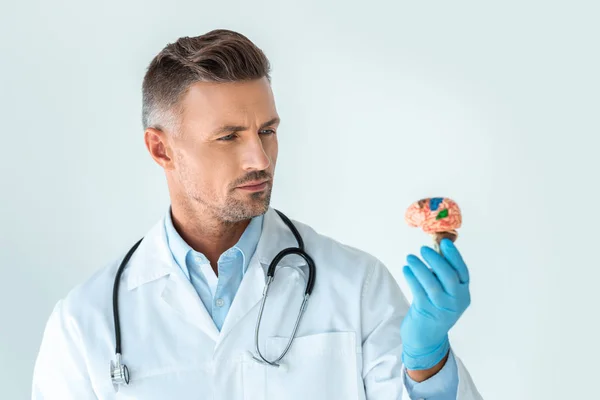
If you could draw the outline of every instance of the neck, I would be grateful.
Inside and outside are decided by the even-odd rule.
[[[203,209],[193,209],[173,202],[171,208],[172,219],[175,228],[186,243],[190,245],[194,250],[203,254],[207,257],[216,273],[217,273],[217,262],[221,254],[236,244],[239,240],[250,221],[250,219],[234,223],[220,220],[212,214],[209,210]]]

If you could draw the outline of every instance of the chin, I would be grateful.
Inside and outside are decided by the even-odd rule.
[[[269,199],[261,199],[248,207],[248,209],[252,215],[252,217],[253,217],[264,214],[267,212],[270,205],[270,203]]]
[[[264,214],[268,211],[270,204],[270,196],[264,197],[257,199],[247,199],[230,202],[223,208],[223,219],[232,222],[237,222],[253,218]]]

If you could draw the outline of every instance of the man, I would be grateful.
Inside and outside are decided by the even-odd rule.
[[[298,245],[292,230],[269,204],[278,152],[277,131],[280,122],[270,85],[269,62],[261,50],[240,33],[218,29],[196,38],[185,37],[166,47],[150,64],[143,82],[143,120],[146,146],[151,156],[165,171],[171,202],[164,218],[146,234],[119,277],[118,300],[122,362],[129,368],[130,384],[113,383],[109,366],[115,359],[115,324],[113,318],[113,283],[122,258],[110,264],[59,301],[48,321],[34,371],[32,399],[405,399],[412,398],[472,400],[481,398],[463,364],[451,351],[447,333],[469,305],[468,271],[457,249],[449,240],[442,243],[443,257],[428,246],[422,249],[423,260],[411,254],[404,271],[415,298],[410,307],[390,273],[377,258],[319,234],[305,224],[293,221],[317,270],[313,291],[289,351],[276,367],[259,359],[258,353],[271,362],[285,350],[300,307],[309,270],[306,259],[292,255],[281,259],[262,316],[257,351],[255,343],[255,331],[269,264],[280,250]]]

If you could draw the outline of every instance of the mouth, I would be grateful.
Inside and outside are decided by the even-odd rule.
[[[269,180],[265,180],[267,181],[256,181],[250,182],[242,186],[236,188],[241,189],[247,191],[260,191],[264,190],[267,186],[269,182]]]

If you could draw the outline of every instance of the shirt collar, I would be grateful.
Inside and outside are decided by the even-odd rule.
[[[175,261],[183,271],[189,278],[189,274],[186,261],[188,253],[195,251],[183,239],[175,228],[172,220],[171,207],[168,208],[165,219],[165,227],[167,244]],[[262,214],[251,219],[250,222],[237,243],[230,249],[236,249],[241,253],[243,262],[243,272],[245,273],[248,267],[249,262],[257,247],[261,235],[264,217]]]

